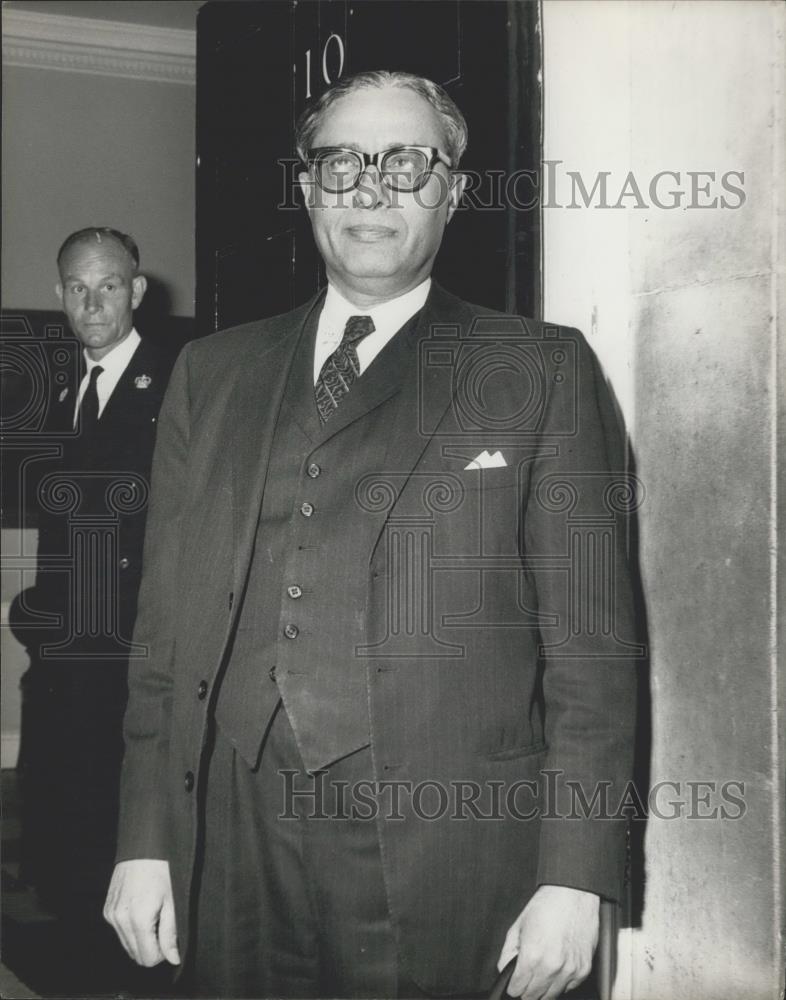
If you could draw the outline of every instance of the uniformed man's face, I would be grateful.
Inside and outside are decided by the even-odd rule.
[[[346,297],[360,305],[386,300],[414,288],[430,274],[446,225],[455,211],[463,181],[440,162],[421,190],[409,193],[392,191],[382,182],[376,167],[368,167],[354,193],[328,194],[317,187],[311,170],[300,175],[316,242],[326,265],[328,278]],[[341,146],[372,154],[401,144],[433,147],[446,154],[445,133],[440,119],[428,101],[410,89],[394,87],[360,89],[341,98],[325,113],[312,140],[312,147]]]
[[[146,280],[141,275],[134,276],[133,261],[124,247],[110,236],[102,235],[101,244],[94,238],[74,245],[66,251],[60,263],[60,283],[56,286],[56,290],[73,331],[93,360],[99,360],[127,337],[133,326],[133,310],[141,303],[146,287]]]

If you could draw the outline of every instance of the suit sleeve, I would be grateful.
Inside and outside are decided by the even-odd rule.
[[[182,510],[184,504],[189,435],[188,346],[177,360],[160,412],[153,461],[142,576],[133,642],[143,650],[129,660],[128,701],[124,722],[125,753],[121,778],[117,861],[139,858],[166,859],[169,854],[167,834],[167,788],[163,777],[167,774],[172,702],[175,625],[177,618],[177,572]]]
[[[626,820],[617,813],[631,775],[635,729],[636,667],[642,652],[636,645],[633,593],[627,558],[627,507],[631,479],[626,475],[624,438],[608,388],[593,354],[579,331],[568,331],[568,340],[575,344],[575,361],[561,381],[553,379],[538,457],[534,463],[525,526],[525,551],[534,557],[541,639],[542,689],[548,752],[543,771],[543,803],[537,884],[562,884],[619,900],[623,891]]]

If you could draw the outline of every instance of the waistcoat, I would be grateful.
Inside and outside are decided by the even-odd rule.
[[[306,769],[316,770],[368,744],[369,728],[365,661],[354,650],[366,642],[366,614],[371,554],[380,523],[359,506],[354,495],[358,482],[383,468],[385,446],[395,426],[398,389],[406,377],[414,377],[414,354],[408,342],[418,320],[416,315],[387,343],[325,426],[320,421],[314,396],[313,361],[318,314],[315,309],[296,348],[274,434],[249,575],[216,707],[216,720],[250,767],[257,764],[267,728],[280,698],[286,710]]]

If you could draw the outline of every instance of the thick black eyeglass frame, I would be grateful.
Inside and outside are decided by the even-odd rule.
[[[391,190],[408,193],[419,191],[426,183],[437,163],[442,162],[450,171],[451,165],[449,158],[435,147],[412,145],[402,145],[381,150],[371,154],[344,147],[317,147],[307,150],[305,158],[307,164],[311,165],[320,162],[335,153],[342,153],[354,156],[361,165],[355,182],[344,187],[328,187],[323,184],[319,170],[314,171],[317,183],[323,191],[333,194],[347,193],[357,188],[363,175],[370,165],[378,167],[383,182]],[[382,171],[380,161],[387,156],[397,154],[403,151],[417,151],[427,156],[426,166],[415,185],[411,186],[402,186],[396,183],[395,173],[388,175]]]

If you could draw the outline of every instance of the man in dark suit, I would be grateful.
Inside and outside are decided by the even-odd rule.
[[[32,664],[24,679],[23,733],[19,770],[23,800],[25,857],[30,875],[44,901],[63,919],[75,942],[101,929],[101,907],[115,852],[119,779],[123,749],[122,720],[126,702],[128,661],[144,652],[132,645],[152,457],[158,414],[173,360],[150,339],[141,339],[133,324],[133,312],[144,296],[147,281],[139,271],[139,252],[132,237],[108,228],[92,227],[70,234],[59,251],[57,293],[72,330],[82,347],[82,368],[74,383],[53,381],[46,432],[58,453],[36,477],[39,537],[36,585],[24,595],[27,624],[39,623],[26,634]]]
[[[467,141],[464,118],[441,88],[419,77],[373,73],[342,81],[308,109],[298,125],[299,151],[308,167],[300,177],[329,288],[292,313],[227,331],[189,346],[178,362],[162,411],[136,641],[150,648],[149,658],[131,666],[118,859],[104,910],[130,954],[143,965],[188,958],[199,993],[229,996],[463,996],[487,992],[496,969],[519,953],[510,992],[535,1000],[573,988],[587,975],[598,930],[599,899],[621,897],[624,823],[595,815],[598,789],[619,795],[630,772],[633,721],[632,616],[622,525],[613,496],[624,484],[621,445],[603,375],[581,335],[471,305],[441,290],[429,277],[444,231],[459,202],[463,179],[455,170]]]

